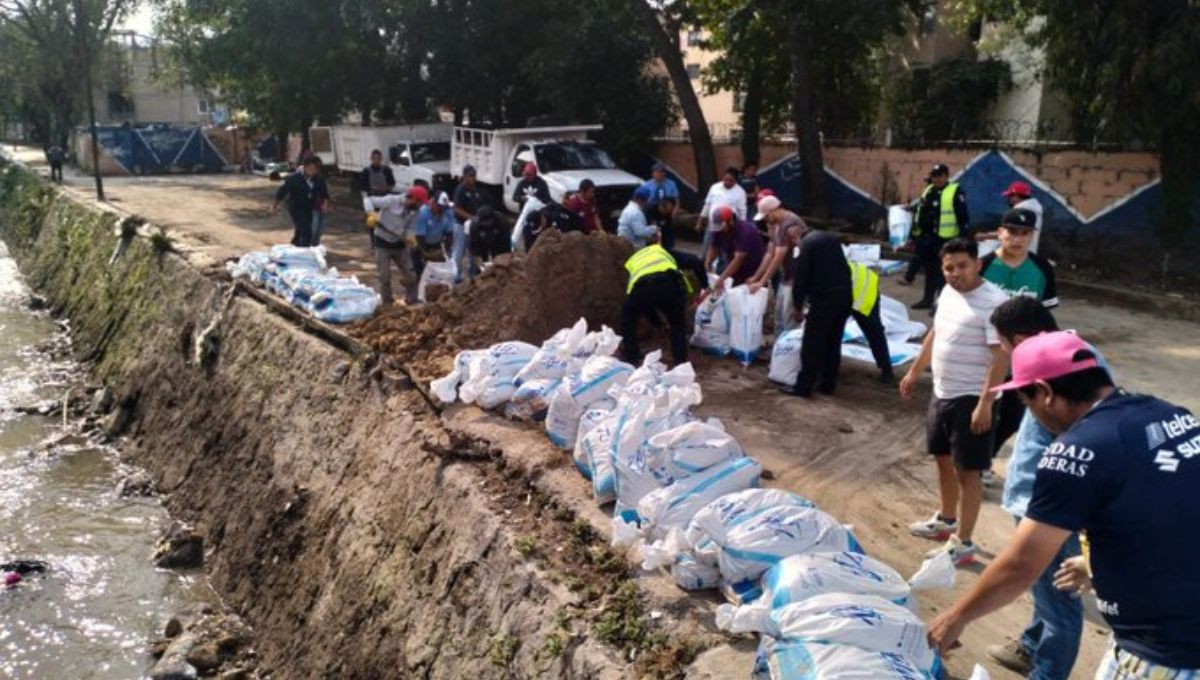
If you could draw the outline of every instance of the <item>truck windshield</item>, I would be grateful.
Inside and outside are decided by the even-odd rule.
[[[598,169],[614,169],[616,165],[607,153],[597,145],[589,143],[573,142],[559,142],[550,144],[540,144],[536,146],[536,154],[537,164],[541,172],[551,172],[573,170]]]
[[[418,165],[431,162],[446,161],[450,159],[450,142],[429,142],[427,143],[415,143],[411,145],[412,163]]]

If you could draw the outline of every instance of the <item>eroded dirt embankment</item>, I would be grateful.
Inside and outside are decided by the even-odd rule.
[[[0,228],[33,285],[72,323],[78,346],[103,381],[114,390],[136,462],[151,471],[172,515],[198,524],[205,534],[210,577],[218,592],[254,626],[264,668],[280,678],[626,677],[635,673],[627,652],[649,643],[662,650],[662,634],[652,640],[624,582],[625,568],[567,507],[534,490],[529,474],[484,441],[450,431],[403,374],[377,364],[369,353],[347,353],[289,323],[211,272],[199,272],[170,250],[169,239],[109,214],[7,179]],[[577,570],[588,588],[543,573],[557,568]],[[532,533],[516,538],[505,523],[515,512]],[[565,545],[568,558],[543,559],[548,546]]]

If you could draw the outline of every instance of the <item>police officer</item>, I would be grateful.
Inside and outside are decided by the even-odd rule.
[[[667,321],[673,362],[678,365],[687,361],[687,338],[685,326],[685,314],[687,302],[692,293],[690,282],[682,275],[675,260],[666,249],[655,242],[634,253],[624,264],[629,274],[626,299],[622,312],[622,330],[625,346],[624,354],[627,361],[636,365],[640,364],[643,357],[638,344],[637,333],[637,322],[642,315],[655,322],[660,311]]]
[[[805,301],[809,304],[801,348],[801,368],[794,386],[783,391],[795,396],[810,398],[814,388],[825,394],[833,394],[840,368],[842,338],[846,321],[851,312],[853,300],[851,270],[838,239],[827,232],[810,230],[804,225],[793,277],[793,315],[798,321],[804,318]]]
[[[967,229],[969,222],[965,193],[958,184],[949,180],[949,168],[944,164],[936,164],[929,175],[930,182],[923,193],[919,202],[912,232],[912,236],[916,243],[916,255],[925,271],[924,293],[920,301],[912,305],[912,309],[929,309],[935,306],[937,297],[945,283],[939,262],[941,248],[946,242],[959,236]],[[910,275],[915,276],[915,271],[910,270]],[[911,283],[911,277],[905,277]]]
[[[852,285],[852,299],[851,314],[867,340],[876,364],[881,371],[880,382],[891,386],[895,381],[885,330],[881,318],[879,284],[879,275],[864,264],[850,261]]]

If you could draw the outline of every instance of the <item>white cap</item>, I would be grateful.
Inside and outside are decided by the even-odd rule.
[[[449,208],[453,205],[449,197],[446,192],[440,192],[437,196],[436,201],[438,205],[444,208]]]
[[[767,196],[758,201],[757,206],[757,213],[752,220],[759,221],[765,219],[767,214],[781,207],[781,202],[776,196]]]

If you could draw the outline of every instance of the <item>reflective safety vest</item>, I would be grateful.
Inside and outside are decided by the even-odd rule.
[[[869,316],[879,300],[879,275],[864,264],[853,262],[849,262],[852,278],[852,288],[853,294],[852,309],[865,316]]]
[[[651,244],[639,250],[625,262],[625,267],[629,275],[627,294],[631,292],[638,281],[646,276],[659,273],[673,271],[678,272],[678,266],[675,260],[666,249],[657,244]],[[684,276],[684,283],[690,296],[692,291],[690,283]]]
[[[938,229],[937,234],[940,239],[947,240],[958,237],[961,232],[954,207],[954,200],[959,187],[958,183],[950,182],[942,189],[939,201]],[[920,210],[924,210],[926,206],[926,199],[935,188],[932,184],[927,186],[922,195]],[[914,236],[922,235],[921,219],[922,215],[918,214],[912,232]]]

